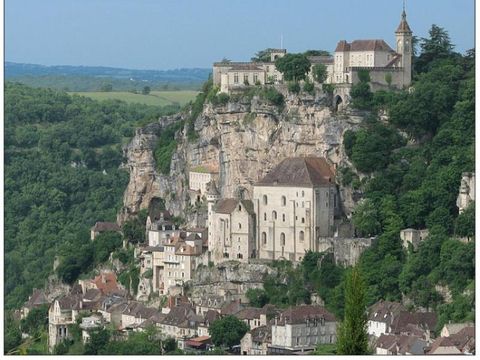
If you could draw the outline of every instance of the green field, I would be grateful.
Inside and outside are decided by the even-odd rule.
[[[136,94],[129,92],[114,92],[116,91],[108,92],[70,92],[70,94],[75,94],[89,97],[95,100],[99,100],[116,99],[131,103],[138,103],[148,105],[163,106],[177,103],[182,106],[194,99],[198,92],[194,91],[183,90],[181,91],[152,91],[149,95]]]

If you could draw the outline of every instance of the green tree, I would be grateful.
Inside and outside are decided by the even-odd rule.
[[[264,289],[253,288],[255,289],[248,289],[246,293],[246,295],[248,299],[251,306],[260,308],[262,307],[269,302],[269,299]]]
[[[144,86],[142,90],[142,94],[145,95],[146,95],[150,94],[151,90],[150,86]]]
[[[475,234],[475,204],[473,201],[457,218],[455,224],[455,234],[459,236],[472,238]]]
[[[381,224],[379,218],[378,210],[371,200],[367,199],[360,204],[359,203],[355,209],[352,217],[353,223],[357,232],[361,236],[373,236],[379,233],[381,229]]]
[[[270,48],[266,48],[268,49],[261,50],[256,53],[254,57],[251,58],[251,61],[254,62],[270,62],[271,60],[271,52],[275,49]]]
[[[22,332],[26,333],[35,338],[39,336],[41,332],[46,330],[48,325],[48,313],[49,305],[42,305],[42,306],[31,309],[28,314],[27,317],[21,320],[21,328]]]
[[[215,320],[209,327],[209,332],[211,335],[212,341],[215,346],[225,346],[229,348],[240,343],[240,341],[249,329],[248,325],[242,321],[233,316],[230,315],[223,318]]]
[[[327,74],[328,75],[326,66],[323,64],[317,64],[312,67],[313,76],[314,80],[319,83],[323,84],[327,78]]]
[[[363,355],[370,354],[368,346],[368,335],[366,331],[367,321],[365,287],[360,271],[358,267],[354,267],[347,276],[345,288],[345,313],[343,322],[339,326],[337,332],[337,354],[344,355]]]
[[[330,52],[329,52],[325,50],[308,50],[304,52],[305,57],[306,56],[330,56]]]
[[[418,59],[416,59],[415,68],[417,72],[424,72],[428,70],[433,62],[446,58],[452,55],[454,46],[451,42],[448,32],[443,28],[433,24],[429,31],[429,38],[422,38],[420,43],[421,53]]]
[[[99,330],[95,330],[90,333],[90,340],[86,343],[85,348],[85,355],[96,355],[101,353],[107,346],[109,342],[110,338],[110,332],[106,329]]]
[[[310,71],[311,63],[304,54],[288,54],[280,58],[275,61],[275,65],[278,71],[282,72],[286,81],[295,81],[305,80],[306,74]]]

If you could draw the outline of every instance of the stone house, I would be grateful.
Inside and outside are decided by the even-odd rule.
[[[49,309],[49,323],[48,344],[50,353],[54,348],[54,347],[66,339],[70,338],[69,325],[74,324],[78,315],[83,308],[82,296],[78,294],[73,294],[54,300]]]
[[[212,311],[220,313],[222,308],[226,302],[224,297],[219,295],[211,295],[205,296],[194,302],[196,313],[204,316],[208,312]]]
[[[437,318],[435,313],[431,312],[415,312],[401,311],[393,320],[390,326],[390,333],[400,335],[413,335],[426,340],[430,341],[433,332],[437,323]]]
[[[191,279],[196,268],[200,262],[203,249],[203,241],[197,234],[193,233],[183,239],[181,236],[168,239],[164,246],[164,256],[163,260],[164,266],[163,275],[164,293],[170,288],[179,285],[183,285],[183,283]]]
[[[259,84],[261,85],[278,83],[283,81],[283,74],[276,69],[275,62],[276,59],[285,55],[287,51],[284,49],[271,49],[269,62],[217,62],[213,64],[213,81],[214,85],[219,86],[220,92],[229,93],[236,90],[240,90],[252,85]]]
[[[458,333],[462,330],[467,327],[474,327],[474,323],[468,322],[470,323],[448,323],[444,325],[441,331],[440,336],[443,337],[449,337]]]
[[[261,308],[247,307],[242,309],[234,314],[235,317],[245,322],[249,326],[250,330],[252,330],[258,327],[267,325],[269,319],[280,314],[280,310],[279,310],[273,305],[268,304]]]
[[[458,332],[447,337],[440,337],[435,340],[426,350],[426,354],[431,355],[452,355],[471,354],[475,354],[475,330],[474,326],[467,326],[462,329]]]
[[[147,237],[149,246],[159,246],[163,245],[166,241],[168,239],[179,234],[181,232],[171,219],[171,216],[168,211],[162,211],[160,217],[160,218],[155,220],[147,227],[148,231]]]
[[[256,253],[255,248],[255,216],[253,210],[253,203],[249,200],[227,199],[222,199],[217,202],[215,206],[209,214],[209,223],[212,227],[208,243],[208,248],[214,263],[235,259],[241,262],[247,262],[249,258],[255,257]]]
[[[400,231],[400,239],[401,237],[403,247],[407,249],[409,248],[409,244],[412,244],[414,250],[418,249],[419,244],[427,238],[429,233],[428,229],[422,229],[418,230],[416,229],[408,228]]]
[[[333,169],[324,158],[314,157],[295,157],[284,159],[263,178],[254,185],[253,194],[254,211],[256,215],[256,236],[258,259],[284,259],[292,261],[300,261],[307,250],[318,251],[320,237],[333,237],[335,229],[335,218],[340,215],[340,202]]]
[[[194,313],[193,306],[182,304],[171,309],[171,310],[164,319],[160,321],[159,326],[164,336],[174,338],[177,340],[182,339],[186,339],[198,336],[198,325],[203,322],[204,318]]]
[[[336,335],[337,323],[334,315],[327,311],[324,307],[313,305],[302,305],[287,309],[274,319],[271,327],[272,339],[271,345],[269,348],[269,354],[292,354],[305,352],[313,350],[319,344],[334,344],[336,341]]]
[[[92,241],[101,233],[109,231],[121,233],[121,229],[116,223],[108,222],[96,222],[94,226],[91,229],[91,239]]]
[[[104,295],[109,295],[114,293],[119,294],[124,294],[124,290],[120,286],[117,281],[116,273],[109,271],[103,271],[93,279],[81,280],[77,281],[81,287],[82,293],[86,293],[90,289],[97,289]]]
[[[193,168],[189,171],[189,190],[195,191],[199,192],[200,196],[204,195],[207,189],[207,184],[211,181],[218,181],[219,172],[218,165],[208,164],[203,164],[205,165],[200,165]],[[197,201],[201,201],[201,197],[195,200]]]
[[[121,327],[124,329],[135,325],[139,325],[146,320],[158,313],[158,309],[147,307],[141,303],[137,302],[131,302],[123,309],[121,317]]]
[[[381,300],[380,301],[371,306],[368,313],[367,329],[367,333],[372,336],[379,337],[383,334],[390,334],[390,327],[395,317],[399,315],[401,311],[406,311],[406,308],[401,304],[397,302],[392,302]]]
[[[84,344],[88,342],[90,339],[90,332],[94,330],[100,329],[103,325],[103,319],[101,315],[94,315],[82,318],[82,322],[80,323],[80,327],[82,330],[82,340]]]
[[[27,302],[25,302],[21,310],[20,314],[20,318],[22,319],[26,318],[31,310],[38,307],[49,304],[49,302],[46,296],[44,291],[39,289],[34,288],[32,294],[29,298]]]
[[[272,325],[263,325],[251,330],[247,332],[241,340],[241,355],[267,355],[268,349],[272,342]]]
[[[198,324],[197,330],[198,332],[198,336],[210,336],[209,329],[210,325],[216,320],[220,318],[220,313],[216,311],[212,310],[207,310],[203,315],[203,320],[202,322]],[[197,315],[201,315],[201,314],[197,312]]]
[[[382,334],[377,340],[375,345],[376,349],[375,354],[378,355],[425,355],[425,349],[428,345],[428,342],[422,339],[415,336],[399,335],[391,335]]]

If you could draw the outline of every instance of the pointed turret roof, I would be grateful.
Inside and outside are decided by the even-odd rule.
[[[405,8],[402,13],[402,18],[400,23],[396,31],[396,33],[412,33],[412,31],[410,28],[406,19],[406,15]]]

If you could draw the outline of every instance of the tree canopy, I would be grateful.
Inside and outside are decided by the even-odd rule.
[[[296,81],[305,80],[306,76],[310,70],[311,64],[310,62],[304,54],[287,54],[284,56],[279,58],[275,61],[275,65],[278,71],[282,72],[286,81]]]

